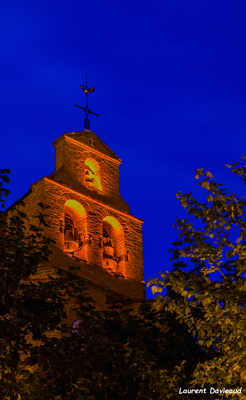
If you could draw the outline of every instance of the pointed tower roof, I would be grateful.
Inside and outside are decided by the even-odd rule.
[[[54,147],[61,139],[66,139],[74,141],[78,144],[85,148],[89,148],[90,150],[91,151],[97,153],[101,153],[101,156],[106,156],[110,158],[110,159],[120,165],[122,160],[97,136],[95,132],[85,129],[84,131],[80,132],[75,132],[65,133],[58,138],[52,143]]]

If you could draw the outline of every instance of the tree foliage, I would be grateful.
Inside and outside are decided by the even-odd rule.
[[[191,193],[186,194],[178,193],[181,204],[188,212],[189,218],[182,220],[178,219],[175,225],[179,232],[179,238],[173,245],[171,251],[172,270],[162,272],[159,278],[154,279],[148,283],[154,292],[159,292],[156,302],[159,308],[172,313],[178,321],[184,323],[189,331],[196,339],[205,357],[205,361],[199,362],[194,370],[190,384],[194,387],[204,387],[209,384],[214,387],[237,388],[243,387],[246,382],[246,282],[245,278],[246,266],[246,238],[245,199],[227,192],[222,185],[216,183],[211,173],[203,169],[198,169],[195,174],[199,184],[206,192],[206,201],[196,201]],[[245,157],[242,162],[226,166],[232,169],[233,173],[241,175],[246,184],[246,166]],[[246,399],[245,390],[239,399]]]
[[[79,400],[110,400],[175,399],[178,385],[184,385],[197,362],[197,350],[192,337],[185,328],[168,314],[164,315],[153,308],[151,303],[143,303],[136,314],[130,304],[111,302],[106,310],[100,312],[96,309],[92,299],[87,295],[85,282],[72,273],[57,269],[55,278],[51,276],[45,280],[33,278],[39,267],[49,259],[50,240],[45,237],[46,220],[45,215],[47,206],[40,204],[40,212],[36,216],[37,224],[32,224],[19,203],[9,214],[1,213],[0,262],[0,391],[2,400]],[[73,330],[67,323],[68,319],[66,303],[71,300],[80,322]],[[4,206],[4,200],[1,194],[7,193],[1,185],[0,197]],[[6,184],[9,180],[0,176]],[[5,175],[9,171],[3,170]]]
[[[9,173],[10,175],[10,170],[8,169],[0,169],[0,204],[3,209],[5,205],[4,198],[5,196],[6,198],[9,194],[9,188],[8,190],[5,186],[4,188],[4,183],[8,183],[10,182]]]
[[[53,386],[54,399],[81,399],[106,400],[111,399],[120,400],[127,399],[131,400],[150,399],[176,399],[178,383],[185,384],[190,371],[196,361],[196,350],[191,336],[187,334],[182,326],[166,315],[162,318],[159,312],[153,310],[151,304],[144,303],[137,314],[133,313],[130,305],[114,303],[105,311],[82,314],[80,323],[74,331],[71,337],[67,337],[60,341],[56,348],[56,357],[52,358],[47,352],[43,361],[44,381],[46,385],[50,376],[48,393],[52,392],[52,382]],[[46,388],[37,381],[37,386],[33,388],[32,399],[39,399],[40,387]]]
[[[10,213],[0,212],[0,273],[1,277],[0,284],[0,388],[1,398],[5,400],[30,399],[33,385],[33,378],[40,369],[39,361],[48,350],[54,359],[55,355],[55,348],[60,337],[67,334],[65,305],[67,296],[75,296],[81,292],[82,283],[58,269],[56,279],[49,278],[44,280],[33,277],[40,266],[49,260],[51,240],[46,237],[45,232],[46,225],[45,218],[46,206],[41,203],[39,205],[40,212],[36,215],[36,224],[32,223],[23,211],[23,203],[18,201],[18,206],[13,208]],[[1,170],[0,201],[4,209],[4,198],[9,191],[3,186],[10,181],[8,177],[9,170]],[[47,395],[38,399],[51,398]]]
[[[44,236],[44,217],[43,212],[44,206],[40,203],[40,213],[37,217],[37,225],[29,223],[28,218],[21,209],[21,203],[8,215],[2,211],[0,215],[0,273],[1,277],[0,284],[0,392],[3,399],[21,399],[28,398],[33,372],[32,367],[34,363],[31,357],[33,350],[38,343],[41,352],[46,345],[47,341],[46,333],[57,328],[64,315],[62,295],[58,288],[59,282],[40,282],[31,279],[40,264],[48,260],[50,240]],[[8,170],[1,170],[0,180],[2,181],[0,196],[0,201],[4,208],[4,197],[8,191],[3,187],[3,183],[9,182]]]

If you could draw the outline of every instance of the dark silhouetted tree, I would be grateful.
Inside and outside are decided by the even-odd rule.
[[[91,298],[87,296],[85,283],[74,274],[57,269],[55,277],[50,276],[47,280],[33,279],[39,266],[48,261],[50,240],[45,237],[45,214],[46,206],[40,203],[40,213],[37,217],[37,224],[33,225],[23,211],[20,203],[8,213],[1,213],[0,262],[0,391],[2,400],[79,400],[112,400],[176,399],[178,385],[185,385],[197,362],[197,350],[192,337],[182,325],[173,319],[168,313],[164,315],[147,302],[141,305],[138,312],[133,311],[131,304],[112,302],[105,311],[97,311]],[[73,329],[67,323],[66,304],[71,301],[80,321]],[[7,193],[1,185],[1,193]]]
[[[182,220],[177,220],[176,227],[179,231],[179,239],[174,243],[171,250],[172,270],[162,272],[159,277],[149,282],[154,293],[158,293],[156,301],[158,308],[172,313],[178,321],[184,323],[191,334],[196,338],[204,355],[206,360],[197,364],[189,384],[195,387],[204,387],[208,385],[218,388],[239,388],[246,384],[246,281],[245,277],[246,265],[246,236],[245,199],[227,192],[221,185],[216,183],[211,173],[198,168],[195,175],[199,185],[207,191],[206,201],[198,201],[194,199],[191,193],[185,194],[177,193],[182,205],[188,212],[190,218]],[[242,162],[227,166],[232,169],[233,173],[241,175],[246,184],[246,166],[244,157]],[[239,399],[246,399],[245,390]]]

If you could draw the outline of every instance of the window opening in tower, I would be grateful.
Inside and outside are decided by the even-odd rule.
[[[103,228],[103,258],[109,258],[114,259],[115,251],[113,245],[112,240],[109,234],[105,228]]]
[[[72,218],[69,214],[65,214],[65,218],[64,237],[64,243],[65,251],[73,253],[75,251],[79,249],[80,245],[80,240],[77,228],[74,225],[73,219]]]

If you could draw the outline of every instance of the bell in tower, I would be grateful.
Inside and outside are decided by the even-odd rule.
[[[74,253],[79,247],[79,236],[76,227],[74,227],[74,223],[72,218],[69,214],[65,214],[65,218],[64,235],[64,246],[65,252],[72,253]]]
[[[110,234],[106,228],[105,224],[103,227],[103,266],[107,269],[111,269],[112,271],[116,271],[117,267],[116,257],[114,245],[113,244],[114,242]]]
[[[104,257],[107,258],[114,258],[115,253],[114,248],[112,244],[112,241],[109,234],[108,233],[104,227],[103,232],[103,243]]]

